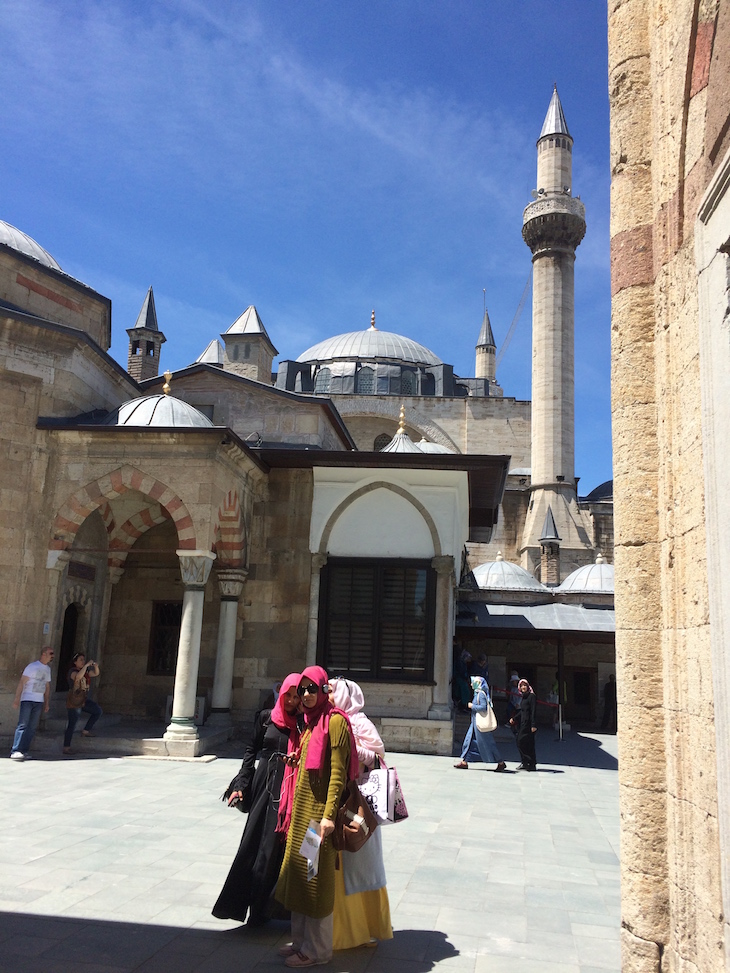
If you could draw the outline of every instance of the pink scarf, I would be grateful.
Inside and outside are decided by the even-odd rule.
[[[346,720],[351,747],[351,751],[348,772],[348,780],[355,780],[360,772],[354,734],[348,715],[331,703],[327,694],[323,692],[323,686],[328,685],[328,675],[322,667],[314,666],[305,669],[301,675],[299,684],[311,682],[318,687],[317,702],[316,706],[310,709],[304,708],[305,722],[312,732],[308,748],[305,769],[322,774],[329,740],[329,721],[332,714],[337,713]]]
[[[298,686],[301,676],[297,672],[288,675],[282,683],[277,701],[271,712],[271,720],[282,729],[289,729],[288,751],[289,756],[297,750],[299,743],[299,729],[296,715],[291,715],[283,708],[283,698],[287,691]],[[284,771],[281,788],[277,822],[275,831],[286,836],[290,824],[297,773],[297,766],[291,767],[287,765]]]

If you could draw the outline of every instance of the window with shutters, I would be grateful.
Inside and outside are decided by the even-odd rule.
[[[321,367],[317,373],[315,380],[314,390],[315,394],[328,394],[330,390],[331,376],[331,370],[326,367]]]
[[[350,675],[354,678],[388,681],[428,682],[432,680],[433,666],[435,574],[428,561],[351,559],[330,558],[322,571],[319,622],[319,653],[322,663],[329,673]]]
[[[375,373],[374,369],[368,366],[364,366],[357,372],[357,391],[361,394],[375,394]]]

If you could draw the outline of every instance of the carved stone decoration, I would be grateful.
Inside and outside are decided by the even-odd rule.
[[[232,601],[238,601],[242,592],[244,584],[248,575],[248,569],[229,569],[216,572],[216,578],[218,582],[221,600]]]
[[[431,565],[439,576],[454,574],[454,557],[450,555],[440,555],[431,559]]]
[[[198,550],[177,550],[176,553],[179,557],[182,580],[186,588],[197,589],[203,589],[207,582],[211,568],[216,556],[213,552]]]

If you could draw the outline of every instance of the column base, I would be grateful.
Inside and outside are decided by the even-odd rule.
[[[187,742],[195,740],[199,738],[198,728],[192,719],[188,719],[182,720],[173,718],[163,735],[163,739],[173,741]]]
[[[452,716],[451,706],[447,703],[432,703],[428,710],[427,717],[430,720],[451,720]]]

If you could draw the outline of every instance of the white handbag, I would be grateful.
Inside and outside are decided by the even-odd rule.
[[[493,709],[491,703],[487,703],[487,710],[485,713],[477,712],[475,715],[475,720],[476,728],[481,732],[493,732],[497,727],[497,720]]]

